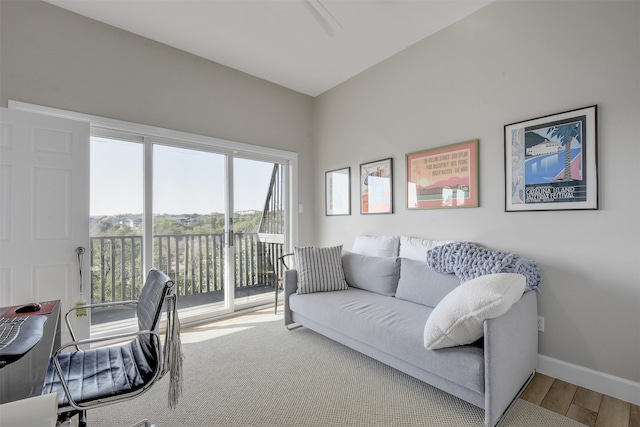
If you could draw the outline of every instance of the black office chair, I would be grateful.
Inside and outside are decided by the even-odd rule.
[[[179,322],[176,309],[176,296],[173,291],[174,284],[166,274],[156,269],[150,269],[139,300],[87,305],[72,308],[65,316],[73,341],[63,345],[55,351],[51,358],[42,394],[58,392],[58,425],[79,414],[79,427],[86,426],[86,410],[132,399],[144,393],[167,372],[172,371],[169,395],[169,406],[173,409],[181,392],[181,368],[182,358],[179,336]],[[119,334],[95,339],[77,340],[69,323],[69,314],[75,310],[118,305],[137,304],[136,310],[139,329],[137,332]],[[105,341],[131,339],[124,345],[81,350],[79,346]],[[158,332],[160,319],[165,301],[167,302],[167,323],[164,350]],[[148,420],[143,420],[134,425],[150,425]],[[62,353],[68,347],[75,347],[75,351]]]

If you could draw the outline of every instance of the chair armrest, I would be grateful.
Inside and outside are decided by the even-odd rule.
[[[537,297],[535,292],[531,291],[524,294],[504,315],[484,322],[485,393],[485,426],[494,426],[501,418],[506,410],[520,393],[531,378],[537,367],[538,349],[537,314]]]
[[[65,315],[65,321],[68,330],[73,341],[77,340],[69,318],[71,312],[75,312],[77,310],[91,309],[96,308],[116,306],[133,304],[137,305],[139,301],[135,300],[124,300],[126,301],[121,301],[105,303],[89,304],[75,306],[68,310]],[[76,352],[81,349],[76,345]]]
[[[285,271],[284,294],[284,313],[285,327],[293,323],[292,318],[291,311],[289,307],[289,296],[297,292],[298,285],[297,284],[297,270],[293,269]]]
[[[90,309],[94,308],[107,307],[121,305],[133,304],[137,304],[139,302],[136,300],[125,300],[123,301],[109,302],[105,303],[87,304],[83,305],[75,306],[69,310],[68,310],[67,314],[75,310],[88,308]]]

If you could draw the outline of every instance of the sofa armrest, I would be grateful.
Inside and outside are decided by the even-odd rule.
[[[292,269],[285,271],[284,294],[284,315],[285,327],[293,323],[292,318],[291,311],[289,307],[289,296],[297,292],[298,285],[297,282],[297,270]]]
[[[486,320],[484,324],[485,389],[485,426],[495,426],[512,403],[532,377],[537,366],[538,350],[537,311],[537,297],[535,292],[528,292],[503,315],[497,318]]]

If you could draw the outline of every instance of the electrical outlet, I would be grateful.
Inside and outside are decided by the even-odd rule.
[[[537,328],[539,332],[544,332],[544,317],[540,316],[538,316],[537,319]]]

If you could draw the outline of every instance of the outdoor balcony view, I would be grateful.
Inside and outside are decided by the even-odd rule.
[[[284,224],[283,167],[278,164],[234,158],[234,184],[233,245],[227,248],[226,241],[230,236],[227,230],[224,211],[225,178],[222,155],[166,146],[154,146],[154,171],[173,171],[169,174],[154,172],[152,231],[152,250],[153,266],[166,272],[175,281],[179,309],[210,304],[223,306],[225,299],[225,279],[228,274],[235,300],[267,298],[270,302],[283,274],[283,266],[278,259],[284,252]],[[137,299],[146,274],[143,265],[143,247],[144,217],[141,213],[143,204],[142,144],[92,137],[91,221],[90,226],[91,304]],[[120,307],[92,310],[92,326],[117,321],[133,316],[133,310]],[[115,176],[106,159],[116,155],[120,166]],[[232,262],[228,264],[226,256],[232,256]]]

